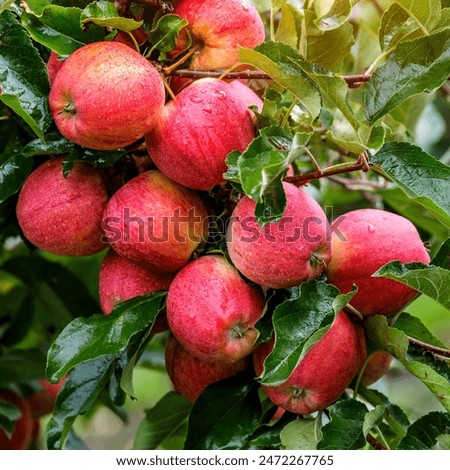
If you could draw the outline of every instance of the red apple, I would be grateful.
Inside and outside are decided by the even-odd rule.
[[[29,403],[33,417],[35,420],[53,411],[54,405],[58,394],[62,387],[64,383],[65,379],[62,379],[59,383],[53,384],[49,383],[46,379],[38,380],[39,385],[40,385],[42,389],[32,395],[27,397],[27,402]]]
[[[187,263],[192,254],[207,236],[207,212],[199,195],[194,192],[175,183],[158,171],[152,170],[141,174],[128,182],[114,194],[108,203],[104,213],[103,227],[107,238],[117,253],[135,263],[164,271],[172,272],[178,270]]]
[[[244,151],[254,137],[252,115],[243,100],[231,85],[220,80],[207,78],[196,81],[186,88],[172,101],[167,104],[155,127],[146,137],[146,143],[150,156],[158,168],[171,179],[187,187],[198,190],[208,190],[217,185],[226,183],[222,175],[227,169],[225,161],[227,154],[234,150]]]
[[[57,158],[45,162],[29,175],[24,184],[20,193],[16,210],[18,221],[27,239],[39,248],[58,255],[75,256],[91,255],[100,251],[106,247],[101,241],[102,235],[102,216],[108,197],[106,185],[106,179],[102,170],[95,168],[88,163],[81,162],[77,163],[67,177],[63,176],[62,164],[63,158]]]
[[[167,372],[174,386],[175,390],[189,400],[193,402],[199,397],[206,387],[213,383],[227,378],[233,376],[238,372],[245,370],[250,362],[248,357],[244,358],[232,363],[207,362],[197,358],[184,349],[180,343],[172,335],[166,344],[165,359]]]
[[[15,405],[19,408],[21,415],[17,421],[10,437],[9,437],[1,427],[0,429],[0,450],[24,450],[28,449],[31,443],[34,423],[30,407],[27,401],[11,392],[6,390],[0,391],[0,400],[6,401]]]
[[[50,84],[51,85],[52,85],[57,74],[61,68],[64,63],[56,53],[52,51],[47,62],[47,67]]]
[[[382,278],[375,278],[371,275],[384,265],[392,261],[429,263],[430,257],[424,246],[416,229],[410,221],[401,216],[385,211],[373,209],[360,209],[341,215],[332,225],[332,240],[333,256],[327,270],[328,281],[336,286],[344,293],[352,289],[353,284],[357,284],[358,292],[350,304],[366,316],[375,315],[393,315],[401,311],[418,293],[411,288],[394,280]]]
[[[256,9],[249,0],[175,0],[173,13],[180,16],[189,22],[187,28],[191,35],[194,44],[199,48],[190,65],[190,69],[210,70],[228,68],[239,61],[238,52],[238,46],[253,48],[263,42],[265,38],[264,25]],[[183,29],[180,33],[176,50],[181,51],[185,49],[187,44],[187,31]]]
[[[162,80],[153,65],[135,50],[118,42],[103,41],[86,45],[77,50],[66,60],[56,76],[49,95],[50,108],[58,129],[68,139],[84,147],[103,150],[116,149],[133,143],[150,130],[163,108],[165,96]]]
[[[361,379],[361,383],[366,386],[368,386],[372,384],[384,376],[389,369],[392,361],[392,356],[388,353],[384,351],[376,351],[370,358],[365,368]]]
[[[348,386],[360,367],[361,363],[361,358],[364,353],[361,349],[361,344],[357,330],[349,318],[344,312],[340,312],[328,331],[305,355],[286,382],[277,386],[263,386],[264,391],[273,403],[291,412],[299,414],[307,414],[324,409],[338,399]],[[256,350],[253,355],[255,371],[258,375],[262,375],[264,362],[273,347],[273,339],[272,342],[262,344]]]
[[[228,263],[224,257],[217,255],[209,255],[197,259],[186,266],[176,276],[169,289],[167,304],[167,316],[170,328],[184,348],[197,358],[213,362],[236,362],[251,353],[258,333],[253,326],[263,313],[265,301],[263,296],[257,288],[246,283],[235,268]]]
[[[167,290],[173,278],[173,274],[163,272],[136,264],[117,254],[114,250],[110,250],[103,260],[99,274],[99,293],[100,303],[102,310],[105,315],[109,315],[116,304],[123,301],[159,290]]]
[[[299,285],[301,282],[318,277],[325,268],[331,257],[331,245],[328,239],[329,227],[325,214],[317,202],[305,191],[287,183],[283,183],[287,201],[285,213],[279,222],[270,223],[261,228],[254,215],[256,203],[247,197],[241,199],[233,212],[227,232],[227,244],[231,259],[240,272],[249,279],[261,285],[264,289],[273,288],[286,288]]]

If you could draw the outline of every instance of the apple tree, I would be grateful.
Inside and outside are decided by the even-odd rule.
[[[132,1],[0,0],[0,449],[78,449],[92,446],[84,430],[99,411],[106,409],[126,426],[132,400],[138,398],[139,422],[134,422],[127,449],[450,449],[449,253],[450,199],[449,139],[450,7],[448,0],[276,0],[138,0]],[[424,390],[407,398],[403,382]]]

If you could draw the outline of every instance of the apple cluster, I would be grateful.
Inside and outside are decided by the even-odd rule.
[[[262,101],[245,83],[208,78],[179,84],[176,97],[167,102],[162,79],[153,65],[123,40],[97,42],[81,47],[61,63],[53,54],[48,65],[52,83],[49,102],[56,125],[63,136],[84,148],[102,150],[123,148],[143,139],[154,166],[113,190],[104,171],[85,162],[77,162],[67,177],[63,176],[63,156],[45,161],[28,177],[19,196],[16,215],[26,238],[39,248],[62,256],[87,256],[109,248],[99,272],[99,294],[101,307],[106,317],[119,302],[157,290],[168,290],[166,312],[159,318],[153,332],[171,329],[166,351],[166,368],[176,390],[194,402],[208,385],[252,366],[259,376],[277,338],[255,347],[259,335],[255,325],[263,315],[270,315],[265,303],[268,291],[295,287],[306,281],[326,275],[328,281],[347,294],[356,284],[358,292],[350,304],[363,315],[396,315],[417,293],[396,281],[370,277],[378,268],[392,260],[429,262],[428,255],[413,224],[399,215],[376,209],[356,210],[343,215],[330,225],[322,208],[306,190],[283,182],[287,205],[281,220],[260,226],[255,217],[256,203],[247,196],[241,197],[230,214],[226,232],[227,254],[206,252],[210,217],[215,215],[207,193],[225,185],[226,157],[231,151],[244,151],[255,137],[254,115],[249,106],[261,109]],[[391,358],[382,353],[368,360],[363,329],[345,311],[339,312],[329,330],[305,354],[287,382],[263,389],[276,406],[304,415],[322,409],[337,400],[366,362],[363,383],[372,383],[387,370]],[[174,12],[189,21],[187,26],[196,48],[190,67],[197,69],[224,69],[238,62],[237,46],[254,47],[264,40],[264,26],[255,8],[246,0],[182,0],[174,2]],[[186,48],[187,31],[182,29],[177,46],[180,51]]]

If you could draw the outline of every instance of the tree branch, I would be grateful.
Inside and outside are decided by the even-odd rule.
[[[129,13],[130,6],[132,2],[145,5],[153,6],[155,7],[164,13],[168,13],[173,11],[173,7],[171,1],[159,0],[114,0],[114,5],[116,6],[119,16],[128,17]]]
[[[376,439],[370,434],[367,435],[367,440],[372,446],[376,450],[387,450],[387,448],[380,442]]]
[[[356,171],[368,171],[372,165],[365,159],[367,158],[360,155],[357,161],[353,163],[347,163],[335,165],[328,168],[322,170],[304,174],[286,177],[282,180],[295,185],[296,186],[301,186],[306,184],[313,180],[334,175]]]
[[[165,75],[196,79],[205,78],[218,78],[220,77],[228,79],[271,79],[271,77],[262,71],[256,70],[249,70],[233,72],[229,72],[224,75],[224,70],[194,70],[186,69],[170,70],[168,66],[162,69],[162,71]],[[350,88],[356,88],[369,81],[372,75],[360,74],[358,75],[348,75],[342,76]]]
[[[429,344],[408,336],[409,343],[433,354],[446,358],[450,358],[450,350],[434,346],[434,345]]]

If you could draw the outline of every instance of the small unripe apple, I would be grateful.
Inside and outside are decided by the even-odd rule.
[[[109,242],[117,253],[135,263],[168,272],[176,271],[186,264],[194,251],[207,238],[208,228],[207,211],[199,195],[193,191],[177,184],[158,171],[153,170],[141,174],[125,184],[111,197],[104,212],[103,227]]]
[[[26,238],[39,248],[54,254],[69,256],[82,256],[94,254],[104,249],[105,245],[101,240],[103,234],[102,229],[102,215],[108,199],[105,175],[102,170],[94,168],[90,163],[78,162],[65,179],[62,168],[62,157],[46,161],[29,175],[24,184],[20,193],[16,210],[18,221]]]
[[[109,315],[116,304],[129,299],[156,291],[168,289],[173,278],[173,274],[169,273],[163,272],[136,264],[117,254],[114,250],[110,250],[103,260],[99,273],[99,291],[100,305],[104,314]]]
[[[414,225],[404,217],[385,211],[374,209],[361,209],[346,213],[335,220],[332,225],[332,243],[333,255],[327,269],[328,281],[336,286],[344,293],[350,292],[354,283],[358,288],[358,293],[350,302],[352,306],[366,316],[375,315],[393,315],[401,311],[417,294],[415,290],[396,281],[384,278],[375,278],[371,275],[384,265],[392,261],[429,263],[430,258]]]
[[[11,435],[9,437],[4,430],[0,427],[0,450],[27,450],[31,443],[34,424],[33,417],[31,411],[30,406],[26,400],[7,390],[2,390],[0,393],[0,400],[2,400],[13,404],[17,406],[21,413],[21,417],[17,420]]]
[[[64,383],[65,379],[63,379],[59,382],[55,384],[50,384],[46,379],[42,379],[38,381],[41,389],[32,395],[28,396],[26,399],[30,406],[33,417],[35,420],[53,411],[54,405],[58,394],[62,387]]]
[[[275,404],[291,412],[299,414],[307,414],[324,409],[338,399],[348,386],[360,367],[361,359],[365,352],[361,350],[361,342],[355,327],[349,318],[344,312],[340,312],[327,332],[306,354],[285,382],[277,386],[262,386],[270,400]],[[256,374],[261,375],[263,370],[264,361],[272,350],[273,341],[260,345],[253,354],[254,365]]]
[[[329,239],[329,226],[325,214],[320,206],[307,192],[288,183],[283,183],[287,201],[286,211],[280,221],[266,224],[262,229],[254,216],[256,203],[246,196],[241,199],[233,212],[227,232],[227,243],[230,257],[234,264],[241,273],[249,279],[261,285],[264,289],[273,288],[286,288],[296,286],[304,281],[318,277],[325,268],[331,257],[331,245]]]
[[[374,383],[387,373],[392,361],[392,356],[388,353],[384,351],[376,351],[370,358],[365,368],[361,378],[361,382],[364,386],[368,386]]]
[[[254,286],[248,285],[233,266],[228,263],[224,257],[217,255],[208,255],[191,262],[178,273],[170,286],[167,301],[167,316],[170,328],[177,339],[187,351],[199,359],[215,362],[235,362],[250,354],[254,348],[254,343],[258,334],[254,325],[263,313],[265,302],[262,293]]]
[[[66,60],[54,79],[49,96],[50,108],[58,129],[68,139],[82,146],[94,149],[105,150],[115,149],[129,145],[137,140],[150,130],[163,108],[165,97],[164,87],[160,76],[151,63],[132,48],[118,42],[104,41],[86,45],[77,50]]]
[[[218,79],[207,78],[196,81],[179,93],[174,100],[167,104],[154,128],[145,138],[150,157],[162,172],[178,183],[195,190],[208,190],[217,185],[226,183],[223,176],[227,169],[225,161],[228,154],[234,150],[244,151],[254,137],[252,115],[244,101],[231,85]]]
[[[238,47],[253,48],[263,42],[265,38],[264,25],[254,5],[248,0],[175,0],[173,13],[189,21],[187,28],[191,35],[194,44],[198,49],[190,65],[190,69],[211,70],[227,68],[239,62]],[[182,51],[187,46],[187,35],[184,28],[180,33],[177,45],[177,50]]]
[[[246,369],[250,362],[248,357],[239,360],[232,363],[206,362],[197,358],[184,349],[173,335],[168,340],[165,352],[165,360],[167,372],[177,392],[182,395],[190,401],[194,402],[199,397],[206,387],[213,383],[227,378],[233,376],[237,373]]]

